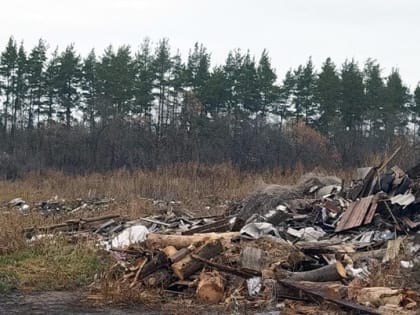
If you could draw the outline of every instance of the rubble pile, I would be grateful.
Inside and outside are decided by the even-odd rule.
[[[245,305],[250,309],[278,312],[282,314],[345,314],[351,311],[357,314],[417,314],[420,308],[420,165],[405,172],[396,166],[386,169],[392,157],[378,166],[358,169],[354,181],[347,186],[337,177],[307,174],[294,186],[268,185],[259,189],[241,202],[234,205],[222,216],[194,217],[190,212],[176,213],[171,211],[133,221],[118,217],[99,218],[94,224],[88,219],[65,223],[67,231],[80,231],[89,229],[101,236],[101,245],[111,252],[116,261],[112,268],[92,286],[91,299],[104,298],[104,278],[108,287],[129,295],[133,292],[147,293],[158,301],[179,299],[183,303],[221,304],[232,309],[233,305]]]

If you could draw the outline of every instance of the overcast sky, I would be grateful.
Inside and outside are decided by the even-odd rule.
[[[386,75],[394,67],[398,67],[405,82],[413,89],[420,79],[420,1],[416,0],[70,0],[11,0],[1,2],[0,37],[2,50],[11,34],[18,40],[24,40],[27,50],[41,38],[45,39],[53,49],[56,45],[62,48],[73,41],[78,51],[84,54],[94,47],[100,54],[107,45],[129,44],[136,50],[144,37],[149,37],[154,41],[164,37],[168,37],[173,50],[179,49],[184,57],[196,41],[203,43],[212,54],[212,64],[223,63],[229,50],[235,48],[250,49],[251,53],[258,56],[264,48],[268,50],[278,74],[282,77],[288,69],[305,62],[310,55],[318,68],[328,55],[339,65],[347,58],[354,58],[362,63],[369,57],[378,59]]]

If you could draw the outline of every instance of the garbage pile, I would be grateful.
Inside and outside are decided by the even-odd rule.
[[[74,213],[82,211],[91,211],[100,209],[103,210],[107,208],[115,199],[109,198],[90,198],[85,200],[80,198],[72,200],[61,199],[57,196],[53,197],[53,198],[39,202],[32,206],[21,198],[15,198],[11,200],[7,203],[7,208],[10,210],[16,210],[24,214],[28,213],[30,211],[38,211],[44,215],[49,215],[67,213]]]
[[[243,304],[250,310],[264,310],[276,314],[346,314],[351,311],[357,314],[418,314],[420,307],[420,165],[404,172],[397,166],[386,169],[392,157],[378,166],[358,169],[354,181],[346,186],[338,177],[307,174],[294,186],[268,185],[262,187],[240,202],[232,205],[224,215],[196,217],[186,212],[176,214],[171,211],[133,221],[117,216],[92,219],[70,220],[57,228],[66,231],[89,231],[100,235],[100,245],[111,252],[116,263],[92,285],[91,299],[110,299],[110,289],[130,297],[136,292],[141,296],[157,302],[178,300],[182,303],[200,303],[225,305],[227,310]],[[51,231],[51,227],[46,227],[43,232]]]

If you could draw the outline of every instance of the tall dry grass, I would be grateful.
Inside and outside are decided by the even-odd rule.
[[[34,210],[25,215],[7,207],[7,202],[16,197],[21,197],[33,206],[38,202],[50,199],[56,196],[61,199],[72,200],[79,198],[86,199],[106,197],[116,199],[108,208],[100,214],[115,213],[135,218],[152,213],[156,210],[148,199],[157,199],[167,201],[173,200],[182,202],[182,206],[196,214],[208,213],[208,209],[231,200],[243,198],[261,182],[282,184],[293,183],[304,173],[304,169],[301,165],[292,170],[284,171],[279,169],[261,172],[243,172],[229,164],[209,165],[204,165],[196,163],[190,163],[161,167],[154,170],[142,170],[130,171],[123,169],[111,172],[82,175],[67,174],[59,171],[47,171],[40,173],[31,173],[15,181],[0,181],[0,204],[3,212],[0,216],[0,248],[5,247],[19,248],[25,243],[21,232],[23,228],[61,222],[66,219],[99,214],[99,212],[89,213],[62,214],[46,217]],[[213,214],[216,214],[218,208],[212,208]]]

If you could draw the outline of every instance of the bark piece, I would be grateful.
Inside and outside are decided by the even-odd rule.
[[[224,280],[220,274],[216,271],[211,272],[203,272],[200,274],[199,281],[197,287],[196,293],[198,298],[199,299],[206,302],[215,304],[219,303],[223,300],[224,294]]]
[[[192,258],[190,254],[172,265],[172,270],[173,268],[174,273],[179,279],[184,280],[188,278],[194,274],[202,268],[204,264],[202,262]],[[203,259],[208,259],[214,257],[218,255],[223,251],[223,247],[220,240],[216,239],[208,242],[195,251],[196,255],[205,258]]]

